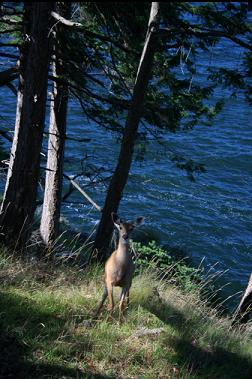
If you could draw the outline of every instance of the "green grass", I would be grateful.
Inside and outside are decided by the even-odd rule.
[[[118,324],[118,309],[111,320],[105,307],[97,322],[89,323],[90,318],[101,297],[103,289],[102,268],[98,266],[86,270],[43,262],[27,263],[2,254],[0,261],[0,278],[1,282],[0,305],[0,378],[165,378],[252,379],[252,361],[251,324],[245,330],[231,329],[231,320],[219,317],[215,309],[211,309],[200,299],[198,291],[182,291],[168,280],[160,280],[148,269],[134,278],[131,294],[131,303],[123,324]]]

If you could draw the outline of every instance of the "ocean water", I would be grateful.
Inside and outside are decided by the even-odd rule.
[[[252,179],[252,130],[251,126],[252,108],[245,101],[241,93],[237,98],[232,98],[229,91],[220,88],[215,92],[214,99],[225,99],[225,107],[210,126],[200,124],[191,131],[182,131],[175,133],[168,133],[162,137],[166,144],[166,149],[161,148],[157,142],[149,142],[144,162],[134,161],[119,212],[125,218],[129,219],[142,215],[146,217],[146,223],[142,229],[143,233],[151,231],[162,244],[180,248],[190,257],[196,266],[201,264],[209,271],[222,272],[217,284],[222,287],[223,296],[237,295],[228,300],[229,307],[233,307],[238,302],[239,294],[245,287],[252,269],[252,203],[251,199]],[[68,117],[68,135],[78,138],[90,138],[89,142],[66,141],[66,153],[65,172],[72,175],[80,172],[88,166],[92,171],[92,165],[101,166],[109,171],[115,167],[120,146],[117,137],[95,125],[84,117],[78,104],[71,101]],[[100,214],[76,192],[62,206],[62,215],[75,230],[91,234],[99,220]],[[200,82],[206,80],[206,66],[222,66],[239,68],[242,63],[242,50],[238,48],[234,49],[232,43],[226,42],[214,48],[211,54],[201,56],[197,65],[199,74],[193,79]],[[190,181],[184,171],[179,170],[169,158],[169,149],[175,152],[205,165],[206,172],[196,176],[196,182]],[[14,129],[16,99],[9,89],[0,88],[1,110],[1,125],[7,129]],[[105,190],[102,184],[95,186],[87,186],[86,190],[99,205],[103,205]],[[82,178],[79,183],[84,186],[89,185],[89,180]],[[67,192],[68,183],[64,183]],[[4,142],[7,149],[9,145]]]

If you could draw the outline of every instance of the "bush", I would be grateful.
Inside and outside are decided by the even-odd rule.
[[[136,267],[136,271],[139,272],[146,268],[154,270],[157,272],[158,276],[164,279],[168,279],[175,284],[180,286],[183,290],[190,291],[198,288],[199,284],[202,280],[202,273],[199,269],[189,266],[185,259],[179,260],[174,256],[172,256],[172,250],[169,251],[158,245],[157,245],[155,241],[151,241],[146,245],[139,243],[134,243],[133,247],[136,257],[135,261]]]

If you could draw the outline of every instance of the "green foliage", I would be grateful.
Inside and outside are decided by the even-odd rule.
[[[150,269],[156,271],[160,277],[165,278],[170,280],[184,290],[189,291],[199,288],[199,284],[202,280],[202,274],[197,268],[191,267],[185,259],[177,259],[175,251],[167,250],[160,246],[154,241],[150,241],[147,246],[140,243],[134,243],[133,247],[136,252],[136,268],[138,273],[145,269]]]
[[[13,14],[10,15],[6,14],[4,18],[4,19],[1,20],[0,25],[0,36],[4,42],[9,42],[7,43],[11,46],[13,43],[13,47],[17,47],[15,46],[23,41],[22,26],[22,16],[17,13],[21,13],[20,7],[19,6],[15,6],[15,10],[13,7]],[[5,13],[4,9],[3,11],[3,15]]]
[[[176,166],[180,169],[185,170],[189,179],[194,182],[195,180],[194,172],[195,173],[201,173],[206,172],[205,166],[201,164],[197,163],[190,159],[191,160],[185,160],[183,157],[175,155],[174,156],[172,159],[172,161],[176,162]]]
[[[194,35],[189,32],[188,28],[196,25],[198,29],[211,28],[214,32],[216,27],[225,34],[235,24],[245,23],[247,8],[241,5],[230,6],[226,3],[218,4],[205,3],[195,6],[190,3],[178,3],[162,4],[162,30],[171,29],[171,33],[160,34],[160,38],[157,42],[158,47],[153,68],[153,74],[146,98],[146,105],[143,117],[152,129],[175,131],[180,128],[191,128],[204,119],[212,120],[221,109],[220,103],[211,106],[205,101],[211,98],[214,88],[218,83],[214,77],[209,77],[209,84],[200,86],[194,83],[193,76],[197,75],[196,60],[201,50],[207,50],[218,39],[214,36]],[[77,72],[87,68],[101,75],[102,80],[94,82],[98,78],[89,76],[84,89],[85,96],[81,96],[84,112],[100,125],[115,131],[121,131],[125,117],[120,117],[128,108],[127,101],[131,96],[148,22],[150,3],[144,3],[140,5],[136,3],[111,3],[109,8],[101,3],[81,3],[79,15],[75,18],[95,34],[79,35],[72,33],[73,42],[75,46],[74,50],[77,56],[77,66],[72,70],[73,59],[69,60],[69,75],[73,77]],[[95,36],[103,36],[102,40]],[[241,32],[246,34],[246,28]],[[99,113],[96,106],[100,107]],[[230,16],[234,17],[231,22]],[[144,123],[141,128],[145,129]],[[74,57],[69,49],[70,55]]]
[[[143,160],[148,139],[158,137],[167,131],[188,130],[200,123],[208,126],[223,107],[223,101],[218,101],[213,105],[211,101],[214,90],[220,83],[232,89],[234,94],[237,88],[244,90],[249,101],[251,101],[251,87],[248,83],[244,85],[244,78],[251,74],[251,53],[246,54],[247,69],[242,73],[229,72],[224,68],[216,68],[214,72],[210,72],[207,83],[198,85],[194,79],[198,74],[197,60],[203,50],[208,51],[216,46],[221,37],[213,35],[216,31],[225,34],[230,34],[232,38],[238,37],[247,43],[250,43],[251,27],[247,19],[248,3],[205,3],[173,2],[171,3],[162,3],[162,18],[160,35],[157,40],[157,50],[150,84],[146,95],[143,118],[139,129],[136,159]],[[151,3],[121,3],[111,2],[109,6],[100,2],[84,2],[80,3],[72,3],[72,16],[74,20],[81,23],[83,27],[82,31],[63,27],[58,40],[63,47],[62,51],[65,73],[63,80],[67,80],[70,84],[71,95],[78,99],[86,116],[98,125],[121,135],[129,106],[138,66],[146,33]],[[190,159],[184,159],[176,165],[186,171],[189,179],[194,180],[193,172],[204,172],[201,164],[191,163]],[[21,21],[21,16],[9,16],[16,20]],[[170,158],[175,160],[175,155],[170,154]],[[9,26],[4,24],[4,28]]]
[[[210,125],[215,117],[223,108],[223,100],[212,101],[214,90],[224,78],[222,68],[216,68],[215,73],[211,73],[205,83],[196,83],[198,72],[197,62],[202,52],[215,48],[221,38],[217,33],[230,34],[232,38],[237,36],[249,44],[250,27],[247,18],[248,6],[244,3],[204,3],[174,2],[168,4],[162,2],[162,18],[160,35],[157,40],[157,47],[151,80],[146,94],[144,112],[138,135],[135,159],[142,161],[145,155],[146,147],[149,139],[158,138],[167,131],[190,130],[198,124]],[[150,8],[150,3],[110,3],[109,8],[106,3],[81,3],[78,12],[74,12],[76,21],[80,22],[90,33],[71,33],[71,39],[64,50],[67,60],[66,77],[80,90],[72,89],[72,94],[77,97],[86,116],[98,125],[121,135],[129,106],[138,66],[146,33]],[[189,179],[195,181],[194,173],[204,172],[204,165],[182,157],[177,161],[176,153],[168,153],[170,159],[176,162],[179,168],[185,170]],[[224,84],[230,87],[239,82],[239,74],[228,80]],[[247,98],[251,99],[251,89],[246,87]]]
[[[244,93],[245,97],[249,104],[252,104],[252,98],[251,94],[252,90],[251,80],[252,72],[252,56],[251,52],[244,55],[244,64],[238,69],[232,70],[234,69],[221,68],[217,70],[215,69],[209,69],[210,74],[208,75],[209,79],[214,81],[224,88],[228,88],[231,92],[231,96],[234,97],[239,93]]]
[[[138,242],[134,242],[133,246],[136,251],[137,256],[136,260],[136,264],[139,270],[140,269],[147,268],[151,268],[155,269],[158,268],[162,270],[163,269],[167,269],[173,262],[173,261],[169,253],[160,246],[157,245],[155,241],[151,241],[146,245],[142,245],[142,244]]]

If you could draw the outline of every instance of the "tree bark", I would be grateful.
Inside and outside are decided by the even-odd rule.
[[[236,310],[234,315],[233,324],[238,323],[246,323],[248,322],[250,317],[250,313],[252,312],[252,275],[251,273],[250,277],[246,290],[241,300],[239,305]]]
[[[153,65],[154,55],[156,48],[156,39],[160,21],[160,3],[154,2],[152,3],[146,38],[136,77],[131,103],[126,122],[117,166],[112,177],[106,198],[94,245],[94,249],[97,253],[98,260],[105,261],[113,230],[113,225],[111,217],[111,212],[117,212],[124,188],[127,182],[128,177],[133,157],[134,145],[137,135],[138,126],[143,112],[144,100]]]
[[[63,178],[63,170],[64,154],[66,131],[67,110],[68,100],[68,85],[63,81],[62,83],[54,81],[51,100],[50,119],[48,146],[47,166],[44,199],[40,229],[41,237],[48,248],[53,244],[59,233],[59,224],[61,201]],[[54,40],[54,57],[52,65],[52,72],[54,77],[62,78],[64,75],[64,64],[62,54],[62,26],[55,26],[56,32]],[[56,3],[57,12],[66,17],[70,16],[70,3]]]
[[[34,2],[30,3],[26,2],[24,6],[24,35],[26,39],[24,44],[21,48],[19,85],[16,116],[15,132],[11,152],[10,160],[4,196],[1,208],[0,222],[1,232],[0,238],[6,245],[11,246],[15,245],[18,249],[24,247],[31,231],[31,227],[36,205],[35,205],[39,172],[40,158],[45,116],[47,88],[48,60],[49,44],[48,27],[52,6],[50,2]]]

